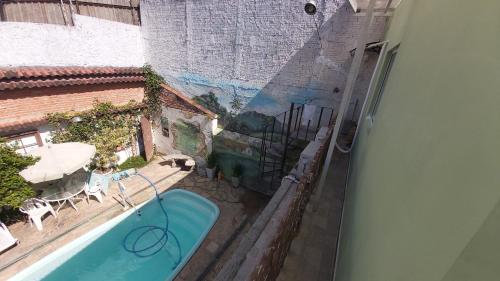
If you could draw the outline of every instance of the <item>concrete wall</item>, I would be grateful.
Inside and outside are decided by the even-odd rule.
[[[142,38],[139,27],[85,16],[75,15],[75,26],[66,26],[46,24],[15,22],[0,22],[0,66],[141,66],[145,63]]]
[[[467,0],[405,0],[397,13],[409,15],[393,21],[388,37],[393,45],[400,42],[399,52],[379,107],[373,126],[363,123],[353,155],[349,186],[347,190],[336,281],[422,281],[468,281],[472,280],[491,281],[499,279],[500,242],[499,204],[500,200],[500,155],[498,151],[500,109],[500,97],[497,92],[500,87],[500,60],[498,54],[500,22],[498,1],[482,1],[473,7]]]
[[[161,117],[167,118],[169,123],[170,133],[169,137],[163,136],[160,119],[155,121],[156,126],[153,129],[153,136],[157,151],[164,154],[175,154],[180,153],[187,154],[194,157],[197,156],[201,159],[204,159],[212,150],[212,122],[216,122],[204,115],[195,114],[190,112],[183,111],[173,108],[162,106],[162,110]],[[197,128],[201,134],[199,140],[195,139],[189,141],[197,142],[199,141],[196,153],[190,153],[186,151],[182,151],[182,148],[176,145],[175,138],[176,137],[175,126],[179,121],[193,125]]]
[[[325,105],[333,105],[339,100],[350,64],[351,58],[349,50],[354,49],[359,27],[364,17],[355,16],[349,3],[344,0],[319,1],[319,11],[315,18],[320,27],[321,45],[319,41],[313,17],[306,15],[303,9],[304,1],[294,1],[282,0],[270,1],[216,0],[200,1],[188,0],[184,1],[166,0],[158,1],[146,0],[141,2],[141,13],[143,33],[146,49],[146,60],[175,87],[190,95],[201,95],[214,92],[222,105],[231,110],[231,102],[235,93],[243,100],[243,110],[271,114],[278,113],[288,109],[290,102],[311,103]],[[376,18],[369,41],[376,41],[382,39],[386,18]],[[334,87],[341,89],[339,93],[333,94]]]
[[[288,178],[283,178],[280,186],[269,202],[238,245],[231,257],[224,265],[216,277],[215,281],[244,280],[258,281],[263,280],[276,280],[279,274],[290,248],[292,241],[296,236],[308,201],[316,185],[316,181],[322,168],[331,132],[329,131],[326,138],[313,142],[314,149],[310,150],[312,158],[297,182],[292,181]],[[297,175],[296,170],[289,175]]]

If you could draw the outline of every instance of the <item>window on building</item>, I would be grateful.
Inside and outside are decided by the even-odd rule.
[[[381,75],[373,98],[371,104],[370,109],[368,115],[373,122],[382,98],[385,88],[397,55],[398,50],[398,46],[397,46],[389,51],[388,52],[383,67],[381,71]]]
[[[8,144],[16,149],[16,153],[17,152],[24,155],[28,154],[37,147],[43,145],[40,135],[38,132],[27,132],[29,133],[25,133],[11,136],[7,137]]]
[[[162,132],[165,137],[169,137],[169,122],[168,118],[165,117],[161,117],[161,124]]]

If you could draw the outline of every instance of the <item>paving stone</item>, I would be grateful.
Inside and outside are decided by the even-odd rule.
[[[59,248],[77,238],[110,219],[122,213],[124,208],[115,200],[119,193],[117,184],[111,183],[109,191],[102,204],[92,199],[88,205],[87,202],[77,202],[78,214],[73,208],[61,208],[57,218],[50,216],[43,220],[44,231],[40,232],[25,222],[18,222],[8,227],[14,236],[21,241],[20,245],[0,254],[0,267],[26,253],[32,253],[4,270],[0,271],[0,280],[5,280]],[[175,280],[183,281],[194,280],[211,262],[219,248],[230,238],[242,219],[246,214],[242,203],[234,204],[221,201],[215,190],[216,183],[200,177],[195,173],[160,165],[158,158],[139,170],[142,174],[150,178],[157,186],[161,193],[176,186],[198,193],[205,197],[213,197],[212,201],[220,208],[220,216],[205,240]],[[148,187],[148,183],[137,177],[122,180],[135,205],[150,199],[154,197],[154,190]],[[59,236],[72,228],[74,229],[47,245],[31,252],[39,244]],[[219,185],[219,192],[233,193],[230,184],[224,182]],[[261,201],[256,204],[259,211],[265,206],[265,201]],[[75,228],[74,226],[85,221],[85,223]],[[239,192],[244,193],[249,191],[241,190]]]
[[[309,246],[305,248],[303,252],[304,254],[302,257],[302,264],[306,264],[312,268],[317,269],[317,270],[320,268],[322,255],[323,255],[323,251],[321,248],[317,248],[307,245]]]
[[[331,170],[327,177],[326,186],[329,188],[324,188],[318,208],[314,209],[314,202],[310,201],[303,216],[299,232],[293,241],[291,247],[280,274],[277,280],[331,281],[332,266],[335,255],[336,240],[337,240],[344,194],[346,165],[335,165],[338,168],[343,166],[344,170],[340,169],[333,174]],[[336,158],[335,162],[347,162],[347,157],[341,156],[345,158]]]
[[[207,246],[206,248],[209,252],[213,254],[217,253],[218,248],[219,250],[219,245],[215,242],[214,241],[210,241]]]

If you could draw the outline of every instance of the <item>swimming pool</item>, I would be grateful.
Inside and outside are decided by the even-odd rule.
[[[103,225],[101,230],[96,229],[48,256],[26,270],[15,276],[12,280],[42,280],[51,281],[74,280],[163,280],[172,280],[180,271],[194,253],[206,236],[219,216],[219,209],[214,203],[194,193],[180,189],[176,189],[160,195],[161,201],[153,200],[139,207],[140,216],[132,210],[118,218],[110,225]],[[179,246],[171,236],[163,247],[156,254],[146,255],[160,248],[154,248],[145,255],[139,256],[124,249],[124,239],[132,230],[142,226],[149,225],[164,227],[165,217],[158,202],[162,204],[168,215],[168,230],[178,238]],[[158,230],[145,233],[138,243],[139,248],[155,244],[163,233]]]

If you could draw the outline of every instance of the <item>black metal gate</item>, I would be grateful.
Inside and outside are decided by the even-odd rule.
[[[273,117],[272,121],[267,124],[263,127],[262,140],[260,151],[259,167],[260,179],[260,186],[266,190],[266,193],[272,194],[279,187],[282,177],[290,171],[298,160],[302,151],[311,140],[312,142],[320,128],[324,126],[330,126],[333,121],[334,115],[334,109],[330,107],[316,107],[312,115],[308,112],[308,117],[304,116],[304,112],[308,105],[291,103],[290,109]]]

